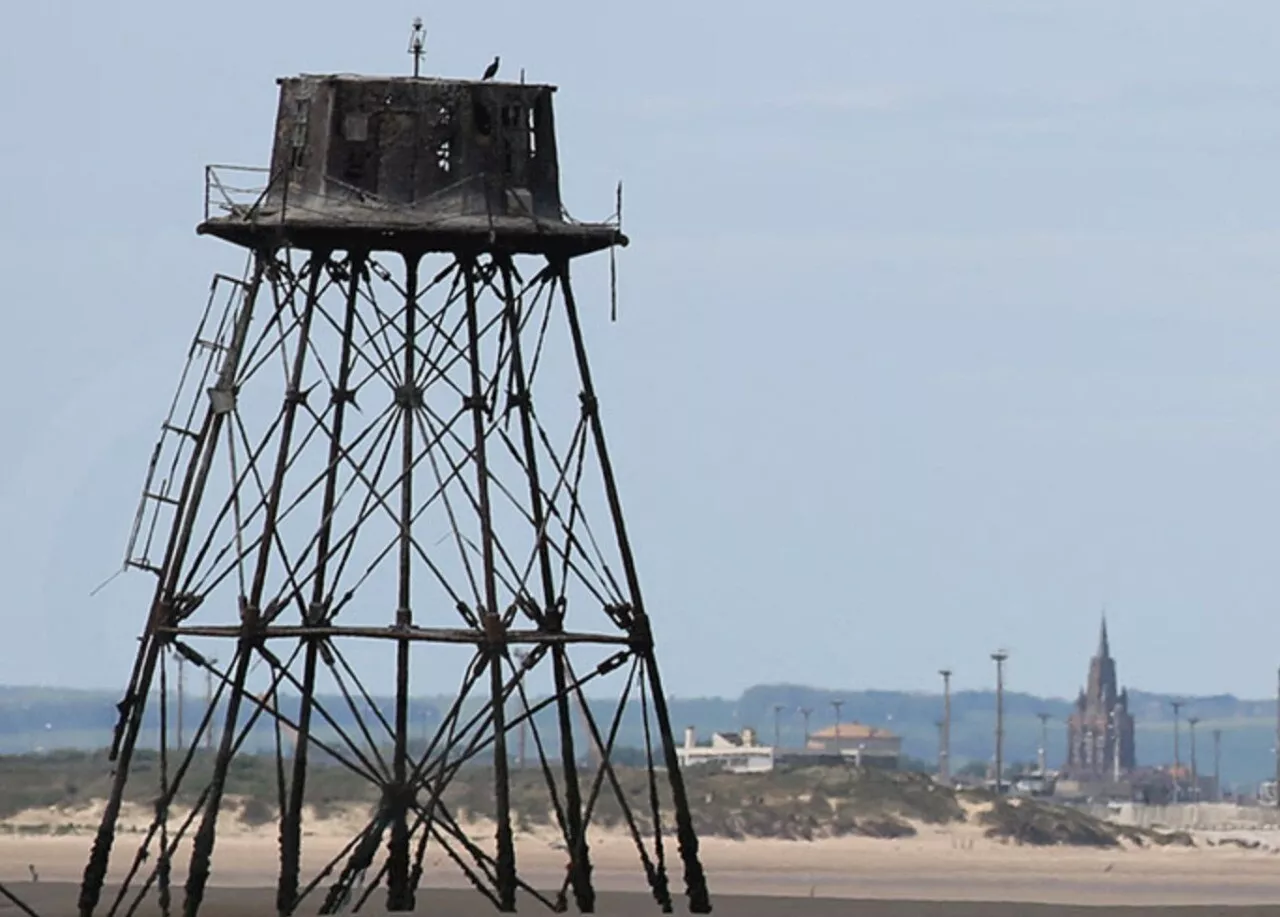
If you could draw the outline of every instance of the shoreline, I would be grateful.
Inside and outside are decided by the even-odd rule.
[[[861,838],[797,841],[701,839],[701,856],[714,895],[772,898],[908,900],[1110,906],[1229,906],[1280,905],[1280,861],[1274,853],[1230,847],[1093,849],[1085,848],[1032,848],[990,841],[962,844],[942,832],[899,841]],[[0,838],[0,880],[18,890],[79,883],[93,836],[75,835]],[[259,832],[218,837],[210,886],[244,890],[271,886],[279,854],[274,828]],[[599,891],[646,895],[647,889],[631,837],[603,832],[591,841],[594,882]],[[564,873],[565,854],[542,838],[522,834],[517,843],[517,859],[522,876],[537,888],[557,888]],[[424,889],[467,889],[466,878],[438,850],[427,857]],[[303,842],[304,869],[316,871],[345,844],[347,836],[312,833]],[[134,835],[118,837],[110,881],[118,881],[137,844]],[[682,889],[675,845],[669,842],[666,852],[673,893]],[[484,825],[473,825],[467,834],[487,848],[493,835]],[[175,863],[175,883],[181,883],[187,862],[181,851]],[[27,864],[36,865],[41,882],[30,882]]]

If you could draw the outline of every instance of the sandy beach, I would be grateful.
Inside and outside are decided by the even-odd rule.
[[[1015,912],[1030,914],[1027,905],[1057,905],[1047,913],[1069,913],[1082,906],[1094,908],[1198,906],[1220,911],[1223,907],[1272,906],[1252,913],[1280,913],[1280,835],[1252,834],[1261,846],[1248,850],[1202,835],[1196,847],[1128,847],[1117,849],[1019,847],[987,839],[979,826],[969,823],[938,828],[920,825],[917,837],[893,840],[853,837],[807,842],[703,838],[702,853],[719,913],[783,913],[783,898],[803,903],[804,914],[894,914],[891,903],[968,903],[986,910],[941,910],[937,914],[1002,913],[991,908],[994,901],[1022,907]],[[73,810],[29,812],[0,824],[0,879],[23,896],[35,896],[60,913],[70,906],[87,856],[96,807]],[[268,911],[278,854],[275,825],[252,828],[228,818],[216,846],[211,884],[239,901],[260,900]],[[628,914],[653,912],[632,840],[619,833],[596,833],[591,844],[596,886]],[[548,832],[519,834],[516,852],[522,876],[537,888],[558,887],[566,857]],[[364,816],[352,811],[309,823],[304,839],[304,868],[314,871],[338,854]],[[444,895],[460,903],[475,895],[454,865],[440,853],[427,857],[423,896]],[[129,810],[123,820],[110,880],[119,881],[122,867],[136,849],[146,810]],[[478,844],[490,847],[493,826],[480,823],[467,828]],[[667,850],[668,862],[677,865],[673,844]],[[64,834],[36,834],[41,825]],[[35,866],[40,882],[32,882],[29,866]],[[673,868],[674,889],[682,888]],[[868,910],[870,900],[885,903]],[[182,857],[175,872],[186,869]]]

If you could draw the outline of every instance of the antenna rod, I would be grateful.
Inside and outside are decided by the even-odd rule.
[[[419,78],[422,59],[425,54],[425,31],[422,17],[416,17],[413,21],[409,49],[409,54],[414,58],[413,73],[414,78]]]

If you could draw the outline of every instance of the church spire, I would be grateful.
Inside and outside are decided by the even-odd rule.
[[[1109,644],[1105,610],[1101,618],[1097,658],[1102,659],[1110,659]]]

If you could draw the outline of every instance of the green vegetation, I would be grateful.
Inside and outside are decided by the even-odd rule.
[[[991,807],[980,814],[979,821],[987,827],[986,836],[1019,844],[1042,846],[1064,845],[1102,847],[1119,847],[1125,842],[1140,846],[1195,846],[1192,838],[1184,832],[1163,832],[1116,824],[1094,818],[1081,811],[1030,799],[998,799],[991,793],[985,796],[991,803]]]
[[[852,835],[888,838],[913,836],[920,824],[945,826],[967,822],[964,802],[990,804],[978,818],[990,837],[1021,844],[1115,846],[1123,842],[1142,844],[1190,843],[1186,835],[1172,835],[1111,825],[1074,810],[1030,800],[998,800],[983,791],[954,792],[918,772],[821,767],[783,770],[762,774],[733,774],[698,768],[686,773],[695,827],[701,835],[738,839],[760,837],[805,841]],[[47,755],[0,758],[0,821],[32,809],[73,808],[107,796],[111,771],[104,755],[62,751]],[[278,817],[279,785],[274,757],[247,755],[235,759],[228,775],[226,810],[248,827],[268,826]],[[317,766],[308,775],[307,797],[316,818],[329,818],[352,806],[369,809],[378,803],[377,792],[366,780],[338,766]],[[517,830],[528,832],[556,825],[555,805],[540,769],[531,767],[511,771],[512,810]],[[442,797],[447,810],[460,822],[494,817],[491,769],[477,766],[460,770]],[[618,765],[618,785],[641,832],[653,831],[651,788],[645,770]],[[155,752],[140,752],[135,759],[135,777],[130,781],[128,801],[151,807],[159,791],[161,760]],[[592,807],[591,822],[598,827],[625,827],[625,813],[614,791],[606,784]],[[196,757],[175,803],[190,807],[211,776],[211,756]],[[65,833],[75,828],[68,824],[55,827],[0,825],[3,832]],[[670,809],[663,780],[658,779],[659,803],[667,832]],[[590,792],[594,775],[583,774],[584,790]]]

